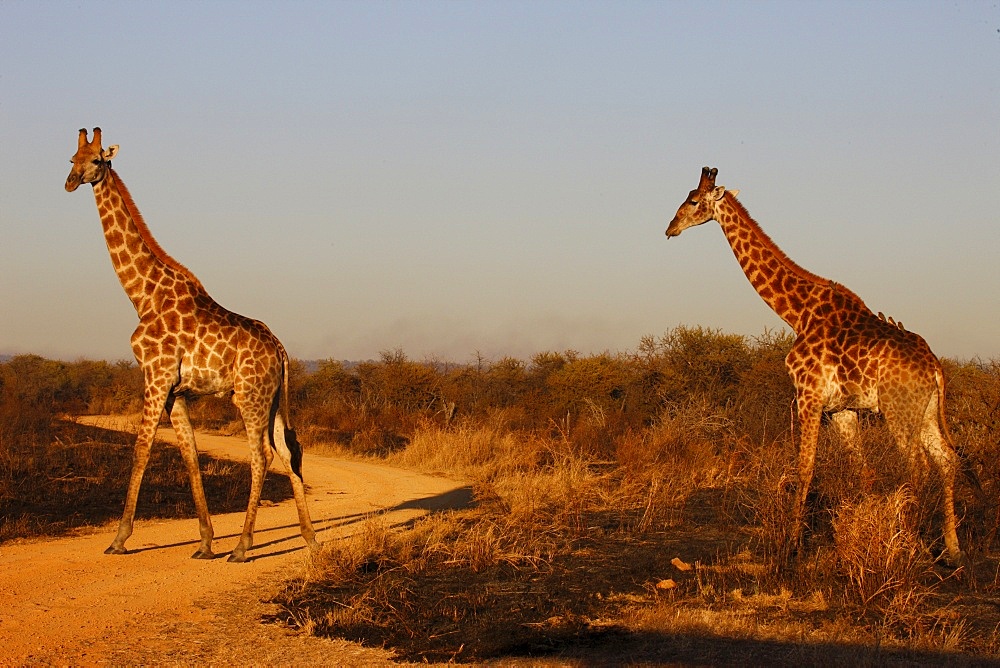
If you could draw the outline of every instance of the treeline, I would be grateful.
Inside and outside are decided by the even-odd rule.
[[[696,404],[704,414],[725,414],[731,429],[756,443],[773,441],[792,429],[794,391],[783,362],[793,339],[789,334],[769,332],[754,338],[697,327],[678,327],[660,336],[645,336],[634,351],[585,355],[572,351],[538,353],[529,360],[505,358],[460,364],[411,360],[400,350],[382,352],[379,359],[350,365],[330,359],[307,365],[295,360],[291,370],[292,419],[305,442],[335,442],[359,453],[383,454],[403,447],[421,425],[488,424],[500,429],[537,432],[570,440],[580,452],[599,458],[612,455],[617,439],[646,429],[671,410]],[[23,354],[0,364],[0,411],[8,436],[29,427],[17,423],[34,415],[134,413],[142,408],[142,373],[133,362],[55,361]],[[997,432],[1000,415],[1000,366],[996,361],[945,361],[952,432],[980,437]],[[201,428],[239,431],[239,416],[227,398],[205,397],[192,403],[192,417]]]
[[[545,431],[571,438],[597,455],[602,449],[601,441],[628,431],[638,431],[653,423],[667,406],[699,401],[709,406],[746,406],[761,421],[760,411],[785,415],[793,394],[782,363],[792,338],[771,332],[755,339],[706,329],[680,327],[658,337],[645,337],[634,352],[583,355],[574,351],[542,352],[527,360],[506,357],[494,361],[481,358],[462,364],[410,360],[402,350],[384,351],[379,359],[352,364],[327,359],[311,364],[292,362],[290,388],[294,423],[309,439],[339,443],[359,452],[384,453],[404,445],[420,425],[489,421],[504,429]],[[0,364],[0,403],[24,414],[93,414],[134,413],[142,409],[142,371],[131,361],[57,361],[23,354]],[[227,398],[202,397],[192,403],[192,417],[201,428],[238,430],[239,416]]]
[[[321,361],[315,373],[292,376],[297,425],[312,432],[318,440],[334,440],[358,451],[384,452],[402,445],[420,424],[489,423],[504,430],[545,432],[573,441],[579,448],[597,457],[607,455],[616,437],[641,430],[655,422],[667,407],[694,402],[720,407],[744,406],[756,416],[745,427],[759,433],[762,424],[778,430],[787,419],[764,420],[759,412],[785,416],[794,393],[782,363],[792,340],[788,335],[768,333],[755,339],[705,329],[680,327],[658,337],[645,337],[634,352],[583,355],[574,351],[538,353],[529,360],[505,358],[456,365],[413,361],[400,350],[382,353],[381,359],[349,367],[335,361]]]

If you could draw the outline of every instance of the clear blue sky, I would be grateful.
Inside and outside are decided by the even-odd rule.
[[[58,358],[132,359],[128,341],[137,319],[111,268],[91,190],[63,191],[78,128],[102,126],[106,144],[121,145],[115,164],[163,248],[195,272],[221,305],[267,322],[296,358],[364,359],[400,347],[413,359],[472,360],[571,348],[583,353],[634,350],[641,338],[685,323],[752,335],[784,326],[753,292],[714,222],[667,242],[663,230],[706,164],[719,167],[719,183],[741,191],[740,199],[776,242],[806,269],[848,285],[869,303],[922,334],[941,356],[1000,358],[1000,3],[988,2],[180,2],[25,2],[0,1],[0,353],[35,353]]]

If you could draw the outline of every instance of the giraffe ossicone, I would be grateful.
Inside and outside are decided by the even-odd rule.
[[[686,229],[713,220],[719,223],[749,282],[768,305],[797,335],[785,362],[796,391],[796,406],[800,424],[798,476],[791,541],[796,544],[800,541],[808,490],[813,476],[818,435],[823,411],[832,412],[832,423],[846,445],[856,450],[859,433],[857,410],[866,409],[882,413],[899,449],[910,459],[911,473],[922,478],[930,460],[941,478],[943,495],[944,539],[949,561],[956,565],[963,560],[956,531],[957,522],[954,507],[955,476],[962,462],[946,426],[944,410],[945,389],[942,365],[921,336],[903,329],[902,324],[871,311],[860,297],[842,285],[820,277],[800,267],[773,243],[736,198],[737,193],[716,185],[717,169],[704,167],[697,188],[692,190],[665,231],[668,238],[677,236]],[[978,489],[978,480],[970,468],[963,468]]]
[[[210,394],[230,394],[245,423],[251,456],[251,492],[241,537],[228,560],[244,562],[253,542],[253,530],[264,478],[276,450],[286,468],[292,485],[302,536],[311,550],[319,549],[307,506],[301,468],[302,452],[289,419],[288,390],[288,355],[280,342],[262,322],[228,311],[211,298],[197,277],[163,250],[151,234],[124,183],[112,168],[110,160],[117,154],[118,146],[101,149],[101,129],[95,127],[90,141],[84,128],[79,131],[78,146],[65,187],[70,193],[86,182],[92,185],[112,265],[140,320],[131,338],[132,349],[145,378],[142,420],[136,438],[133,466],[118,532],[106,553],[125,554],[125,543],[132,533],[138,495],[156,428],[164,409],[169,414],[189,475],[202,540],[193,558],[214,558],[212,543],[214,535],[198,464],[195,438],[188,415],[187,398]]]

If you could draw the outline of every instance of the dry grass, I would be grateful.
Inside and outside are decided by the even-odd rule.
[[[863,481],[856,462],[827,441],[818,467],[812,531],[802,554],[790,561],[780,549],[788,526],[792,452],[789,443],[751,444],[739,435],[725,412],[712,412],[703,403],[670,408],[650,429],[618,438],[615,462],[593,460],[569,439],[463,424],[447,429],[426,424],[414,434],[407,448],[388,457],[393,464],[462,474],[474,481],[476,508],[432,516],[405,533],[393,533],[375,517],[363,533],[329,547],[308,576],[294,583],[278,598],[286,621],[310,632],[392,647],[400,658],[416,661],[488,661],[517,656],[558,656],[561,662],[675,661],[729,664],[751,651],[756,660],[788,664],[970,663],[1000,656],[994,631],[1000,616],[987,608],[1000,602],[988,589],[995,561],[983,561],[978,582],[970,572],[955,573],[936,562],[935,520],[920,511],[935,503],[896,483],[897,466]],[[882,448],[880,425],[873,424],[865,441]]]

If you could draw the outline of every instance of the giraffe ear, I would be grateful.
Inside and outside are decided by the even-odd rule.
[[[111,161],[118,152],[119,146],[117,145],[111,145],[106,149],[102,151],[102,157],[104,161]]]
[[[720,200],[724,197],[726,190],[724,186],[716,186],[713,190],[712,195],[715,200]]]
[[[734,189],[736,190],[730,190],[729,193],[731,196],[735,197],[739,194],[740,190],[738,189]]]

